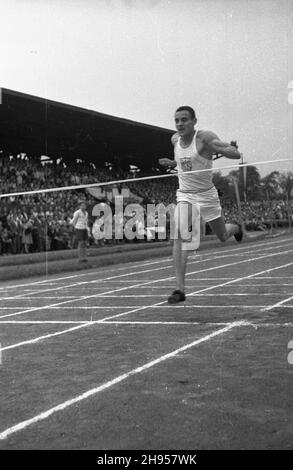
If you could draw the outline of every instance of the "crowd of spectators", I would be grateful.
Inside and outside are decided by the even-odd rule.
[[[287,224],[288,218],[288,205],[286,201],[279,199],[281,200],[272,200],[241,202],[241,210],[243,221],[247,230],[267,230],[273,223],[276,227]],[[223,206],[225,220],[231,223],[234,221],[240,222],[239,217],[239,213],[236,204],[226,200]],[[291,219],[292,217],[292,201],[291,203]]]
[[[66,190],[68,191],[49,192],[27,195],[6,197],[0,199],[0,254],[10,254],[25,253],[74,248],[76,244],[74,229],[70,223],[71,219],[81,197],[87,199],[89,212],[91,216],[91,209],[98,201],[83,190]],[[22,154],[16,157],[8,156],[4,157],[0,155],[0,190],[1,194],[93,183],[124,179],[129,179],[127,186],[133,195],[137,195],[144,205],[151,203],[157,204],[162,202],[166,205],[174,203],[176,199],[177,177],[148,180],[139,182],[132,182],[133,172],[108,168],[96,168],[94,164],[78,160],[65,164],[61,159],[51,162],[33,160]],[[248,230],[263,230],[267,229],[272,219],[281,221],[287,219],[287,203],[281,199],[274,201],[251,201],[242,204],[242,211],[245,224]],[[227,222],[240,221],[236,205],[233,201],[222,200],[222,204]],[[131,199],[124,202],[135,202]],[[141,172],[138,176],[143,176]],[[93,239],[89,242],[94,243]]]

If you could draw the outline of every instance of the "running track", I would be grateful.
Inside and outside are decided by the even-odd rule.
[[[165,299],[174,286],[172,259],[165,258],[89,271],[39,279],[3,283],[0,288],[1,398],[0,449],[161,449],[292,448],[292,380],[293,366],[288,361],[288,344],[293,338],[293,236],[283,237],[240,245],[226,245],[197,255],[190,260],[187,278],[187,301],[177,306],[169,306]]]

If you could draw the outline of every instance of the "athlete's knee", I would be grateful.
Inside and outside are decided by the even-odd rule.
[[[228,234],[225,232],[223,233],[217,234],[217,235],[219,239],[222,243],[226,242],[228,238]]]
[[[177,237],[178,238],[174,238],[173,241],[173,245],[177,247],[177,246],[181,246],[182,242],[182,241],[181,239]]]
[[[191,239],[191,240],[187,242],[183,242],[182,245],[182,250],[185,251],[196,251],[198,249],[199,245],[199,244],[198,240],[194,239]]]

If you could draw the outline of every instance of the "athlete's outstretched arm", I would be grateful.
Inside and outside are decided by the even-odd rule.
[[[159,164],[162,166],[171,168],[175,168],[177,165],[176,161],[173,159],[166,158],[163,158],[159,159]],[[171,137],[171,141],[174,147],[179,137],[178,133],[176,133]]]
[[[228,158],[233,159],[240,159],[241,155],[239,151],[237,150],[236,146],[222,141],[219,139],[217,135],[212,132],[208,131],[206,131],[204,137],[204,142],[209,151],[213,153],[219,154]]]
[[[174,160],[167,158],[163,158],[159,159],[159,164],[164,167],[170,168],[174,168],[178,165],[177,164]]]

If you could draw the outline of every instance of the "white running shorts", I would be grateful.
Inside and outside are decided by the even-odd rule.
[[[198,204],[200,207],[200,213],[203,220],[207,222],[214,220],[222,216],[222,211],[219,198],[218,193],[214,185],[212,188],[206,191],[197,193],[187,193],[183,192],[178,189],[176,194],[177,198],[177,203],[182,202],[187,202],[193,204]]]

